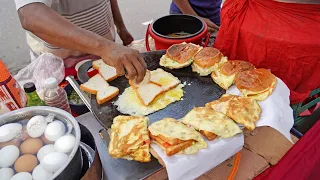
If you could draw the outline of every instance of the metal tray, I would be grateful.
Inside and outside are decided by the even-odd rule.
[[[187,67],[179,70],[171,70],[166,68],[160,67],[159,62],[162,55],[165,54],[165,51],[153,51],[151,52],[141,53],[147,64],[149,70],[154,70],[158,68],[162,68],[166,71],[171,73],[178,78],[185,84],[183,100],[170,104],[164,109],[158,111],[152,114],[148,115],[149,120],[149,124],[167,117],[179,119],[188,113],[193,107],[202,106],[206,103],[220,98],[225,91],[213,82],[210,76],[205,77],[201,77],[196,73],[192,72],[191,67]],[[107,167],[109,171],[116,171],[111,174],[118,174],[120,179],[142,179],[156,172],[162,167],[154,157],[150,163],[142,163],[120,159],[114,159],[107,155],[108,163]],[[94,95],[91,95],[91,109],[97,118],[100,124],[106,129],[110,128],[114,117],[121,115],[116,106],[110,102],[117,100],[117,96],[108,102],[101,105],[98,104]],[[83,83],[89,80],[87,72],[92,66],[92,62],[86,62],[79,68],[78,75],[79,80]],[[119,94],[122,94],[125,88],[129,87],[128,80],[124,77],[119,77],[109,84],[118,87],[120,91]],[[104,129],[102,132],[104,141],[108,146],[109,140],[109,136]]]

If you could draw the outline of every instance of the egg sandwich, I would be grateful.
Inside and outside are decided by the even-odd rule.
[[[214,82],[216,83],[222,88],[226,90],[234,83],[235,76],[240,72],[256,68],[252,65],[252,64],[246,61],[238,60],[230,60],[220,65],[220,67],[216,69],[212,72],[211,76]]]
[[[268,70],[266,69],[252,69],[250,70],[241,72],[236,75],[235,80],[235,84],[238,89],[239,89],[243,96],[248,97],[261,101],[265,100],[272,93],[275,88],[277,81],[276,77]]]
[[[117,73],[115,68],[104,63],[104,62],[101,58],[100,60],[96,60],[92,62],[92,67],[97,70],[98,70],[100,75],[107,81],[109,82],[117,78]]]
[[[85,83],[80,85],[80,89],[91,94],[95,94],[98,104],[102,104],[110,100],[119,94],[119,89],[116,87],[110,86],[107,82],[100,74],[96,74],[96,75],[92,77]]]
[[[219,100],[216,100],[206,104],[206,107],[211,108],[215,111],[225,114],[232,119],[238,123],[243,125],[249,130],[254,130],[256,126],[254,123],[260,119],[261,111],[261,109],[259,105],[256,100],[246,97],[242,97],[228,94],[224,94]]]
[[[191,43],[188,43],[188,44],[184,42],[185,43],[175,44],[173,45],[167,49],[166,54],[161,57],[160,60],[160,66],[166,67],[170,69],[178,69],[186,67],[190,65],[193,61],[194,56],[200,51],[202,47]]]
[[[202,49],[195,55],[194,60],[191,66],[193,72],[197,72],[200,76],[206,76],[218,69],[219,65],[227,61],[227,58],[223,56],[221,52],[218,49],[210,47],[206,47]]]
[[[209,108],[203,107],[195,107],[183,118],[182,123],[187,124],[185,125],[191,126],[197,130],[209,140],[211,141],[215,139],[217,135],[223,138],[228,138],[232,137],[237,134],[242,132],[241,130],[235,122],[224,114],[215,111]]]
[[[147,126],[148,124],[148,117],[128,116],[118,116],[114,118],[113,123],[111,127],[110,134],[110,140],[108,148],[108,151],[111,157],[116,158],[123,158],[129,160],[133,160],[141,162],[147,162],[151,161],[151,156],[149,152],[150,142]]]
[[[203,139],[200,133],[199,133],[192,128],[190,128],[175,119],[171,118],[165,118],[161,120],[153,123],[148,128],[151,140],[161,148],[165,151],[166,155],[171,156],[178,153],[185,154],[193,154],[197,153],[201,149],[207,148],[207,144]]]
[[[150,71],[147,71],[145,76],[142,82],[137,84],[135,80],[129,80],[129,84],[134,88],[139,99],[143,105],[147,106],[153,102],[155,98],[164,92],[164,91],[161,86],[150,81],[151,76]]]

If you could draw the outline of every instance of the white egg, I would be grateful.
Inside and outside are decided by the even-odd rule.
[[[60,121],[56,120],[48,124],[45,130],[45,137],[50,141],[54,141],[58,139],[60,137],[65,134],[66,130],[66,129],[65,125]]]
[[[55,172],[61,168],[67,161],[68,159],[68,155],[65,154],[60,152],[53,152],[45,156],[44,157],[40,163],[41,165],[46,171],[54,173]]]
[[[70,134],[62,136],[55,141],[54,146],[54,147],[57,152],[67,153],[71,152],[76,142],[76,140],[74,136]]]
[[[44,117],[39,115],[37,116],[35,116],[28,121],[27,126],[27,131],[30,137],[36,138],[41,136],[45,131],[47,124]]]
[[[10,180],[10,179],[14,174],[14,170],[10,168],[1,168],[0,171],[0,179],[3,180]]]
[[[22,132],[22,125],[18,123],[10,123],[8,124],[2,125],[0,128],[0,142],[7,142],[11,140],[16,137],[16,136]]]
[[[41,165],[37,165],[39,166],[36,166],[32,173],[33,180],[46,180],[50,179],[53,175],[53,173],[46,171]]]
[[[39,151],[38,150],[37,157],[40,162],[44,157],[45,156],[48,154],[53,153],[51,152],[55,152],[55,149],[53,144],[51,144],[43,146]]]
[[[19,156],[20,152],[18,148],[14,145],[9,145],[7,146],[6,146],[0,150],[0,167],[5,168],[12,166],[15,162]]]
[[[29,173],[25,172],[21,172],[16,174],[9,180],[32,180],[32,175]]]

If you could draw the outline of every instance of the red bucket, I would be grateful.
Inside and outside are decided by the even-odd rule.
[[[197,44],[201,46],[203,38],[207,37],[206,38],[204,46],[207,46],[210,36],[208,32],[208,28],[205,22],[196,17],[191,15],[186,15],[181,14],[177,15],[169,15],[158,19],[147,27],[145,42],[146,40],[146,50],[150,52],[149,40],[148,42],[149,35],[154,39],[155,45],[156,50],[163,50],[168,49],[171,45],[180,43],[184,42]],[[178,32],[185,32],[187,35],[176,37],[172,37],[167,35]]]

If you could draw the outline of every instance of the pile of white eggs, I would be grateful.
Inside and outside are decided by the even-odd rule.
[[[51,178],[56,171],[57,171],[68,161],[69,155],[75,145],[76,141],[75,136],[67,131],[65,124],[59,120],[55,120],[51,122],[47,122],[45,117],[41,116],[33,116],[24,127],[20,122],[7,124],[0,126],[0,180],[47,180]]]

